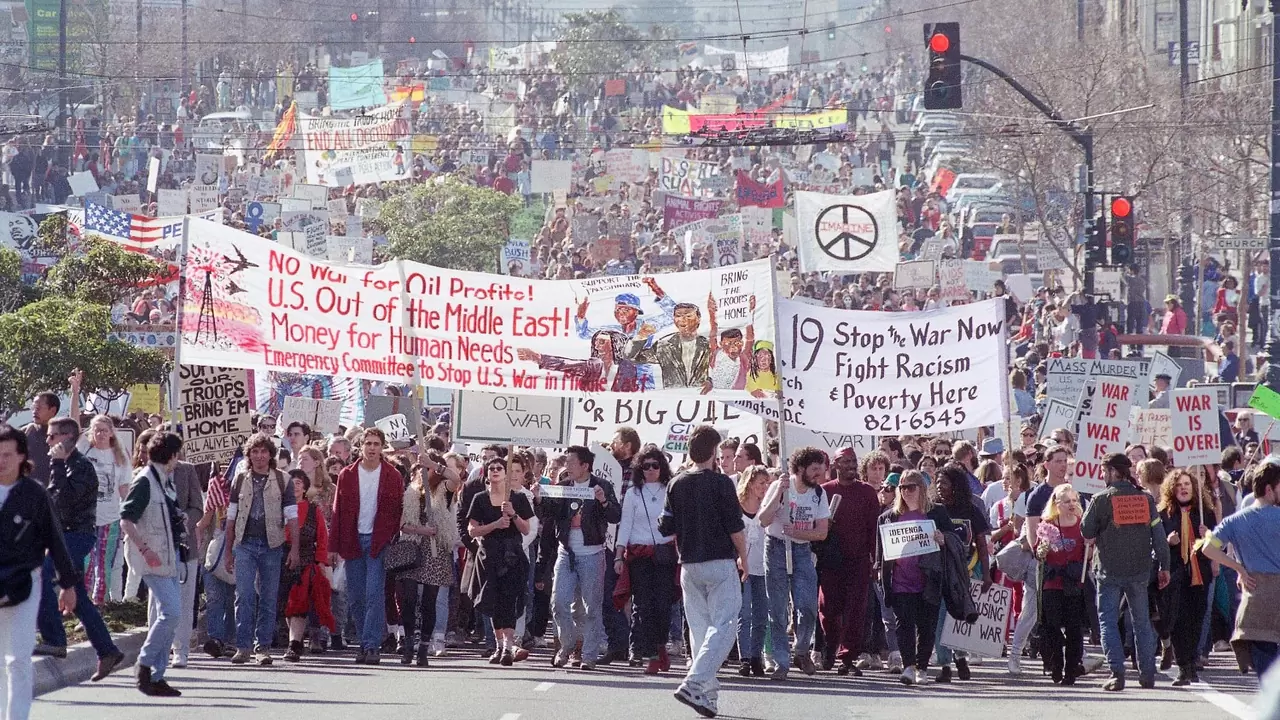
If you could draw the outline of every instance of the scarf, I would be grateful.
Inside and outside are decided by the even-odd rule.
[[[1191,514],[1191,506],[1180,506],[1180,515],[1179,544],[1182,562],[1189,567],[1191,575],[1191,583],[1193,587],[1203,586],[1204,582],[1200,569],[1200,565],[1195,557],[1196,551],[1194,547],[1196,539],[1195,533],[1196,529],[1193,524]]]

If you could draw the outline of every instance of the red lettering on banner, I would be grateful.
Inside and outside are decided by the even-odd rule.
[[[1219,438],[1213,434],[1199,434],[1201,435],[1181,436],[1174,437],[1175,452],[1204,451],[1217,450],[1219,445]]]
[[[1212,403],[1210,398],[1205,395],[1192,395],[1188,396],[1181,396],[1175,397],[1176,408],[1178,412],[1199,412],[1212,410]]]
[[[1086,422],[1086,432],[1089,437],[1114,443],[1119,442],[1119,434],[1120,430],[1118,426],[1093,423]]]
[[[1100,390],[1102,397],[1107,399],[1123,401],[1129,400],[1129,386],[1125,384],[1102,382]]]

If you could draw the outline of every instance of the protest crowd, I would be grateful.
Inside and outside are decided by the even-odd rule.
[[[0,636],[5,720],[25,720],[32,702],[31,656],[67,657],[69,640],[61,615],[73,612],[97,656],[95,683],[126,664],[99,610],[107,603],[145,602],[149,629],[132,675],[145,696],[179,697],[185,668],[200,663],[286,667],[338,654],[358,664],[433,668],[462,659],[505,667],[528,663],[587,672],[610,665],[675,680],[675,698],[707,718],[716,716],[723,674],[777,684],[820,673],[852,678],[888,672],[909,688],[970,681],[973,666],[997,664],[1022,682],[1042,673],[1060,687],[1095,682],[1112,692],[1154,687],[1165,670],[1173,687],[1194,686],[1213,654],[1261,677],[1276,662],[1280,592],[1280,470],[1267,409],[1241,409],[1233,388],[1256,372],[1235,320],[1242,290],[1255,344],[1264,336],[1265,269],[1245,279],[1214,263],[1206,274],[1204,313],[1190,320],[1175,295],[1153,309],[1142,289],[1125,299],[1125,315],[1094,315],[1063,269],[1011,272],[984,254],[1028,224],[1013,204],[976,204],[930,163],[928,116],[916,103],[922,70],[905,54],[885,65],[731,71],[706,47],[706,62],[671,71],[639,67],[586,93],[526,51],[518,73],[503,74],[479,60],[441,71],[403,65],[388,81],[381,108],[338,104],[345,91],[317,68],[237,66],[169,106],[77,119],[70,167],[55,166],[51,151],[13,141],[4,148],[6,210],[38,217],[63,213],[72,228],[140,249],[136,227],[177,218],[182,236],[141,249],[184,267],[182,280],[142,288],[113,315],[121,335],[178,350],[177,402],[188,421],[161,407],[98,406],[74,373],[70,393],[40,393],[23,428],[0,425]],[[536,234],[509,240],[487,275],[398,262],[377,234],[380,207],[426,183],[456,182],[512,195],[542,216]],[[349,289],[401,278],[408,298],[512,293],[507,328],[406,308],[403,325],[423,332],[388,349],[358,344],[355,331],[396,325],[340,311],[312,324],[300,303],[285,323],[267,309],[268,281],[249,277],[294,262],[339,268]],[[193,135],[198,117],[243,106],[273,115],[224,154]],[[1208,370],[1154,340],[1155,357],[1125,356],[1124,332],[1212,336]],[[514,412],[486,392],[573,410],[547,424],[499,427]],[[203,387],[241,393],[222,415],[233,432],[194,430]],[[365,148],[333,151],[322,139],[372,128]],[[767,127],[797,142],[747,144]],[[502,383],[470,369],[488,363],[507,373]],[[459,334],[487,343],[483,362]],[[450,350],[427,344],[443,326]]]

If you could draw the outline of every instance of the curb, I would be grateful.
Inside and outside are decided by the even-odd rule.
[[[33,658],[33,695],[38,696],[87,681],[96,672],[97,654],[88,641],[69,647],[67,658],[41,657]],[[147,635],[148,627],[134,629],[113,636],[113,641],[126,658],[113,673],[118,675],[134,664]]]

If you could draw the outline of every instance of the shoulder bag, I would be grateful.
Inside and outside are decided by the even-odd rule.
[[[643,492],[641,489],[638,493],[641,504],[644,509],[651,533],[651,536],[654,540],[653,561],[655,565],[662,566],[675,566],[678,562],[678,557],[675,542],[665,543],[659,543],[657,539],[653,534],[653,524],[643,496]]]
[[[382,555],[385,572],[401,572],[419,567],[424,560],[421,543],[418,536],[408,535],[402,532],[399,540],[389,545]],[[419,517],[421,525],[425,525],[425,496],[420,500],[420,510]]]

